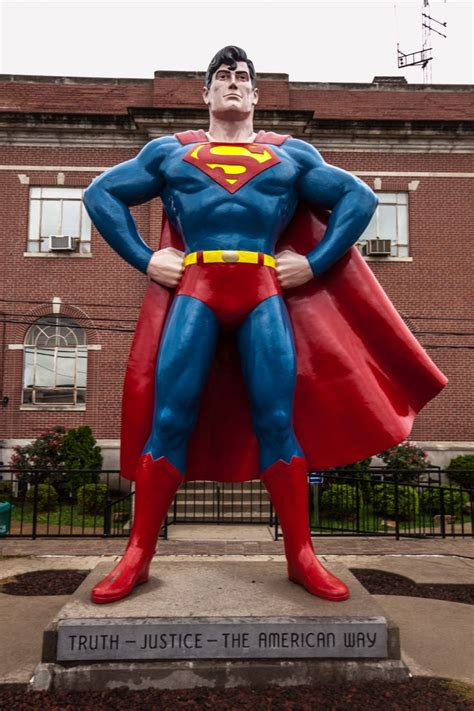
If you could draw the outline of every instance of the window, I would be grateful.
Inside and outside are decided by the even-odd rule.
[[[77,188],[49,187],[35,187],[30,189],[30,208],[27,253],[50,252],[50,236],[69,236],[75,239],[76,251],[82,253],[91,253],[91,223],[84,206],[82,200],[84,190]]]
[[[85,331],[70,318],[51,315],[40,318],[28,331],[25,338],[23,380],[23,405],[62,405],[73,406],[85,403],[87,368],[87,348]]]
[[[380,202],[368,226],[359,239],[362,255],[368,255],[367,240],[383,239],[391,241],[390,256],[395,257],[409,257],[408,226],[408,193],[404,192],[394,193],[382,192],[377,194]]]

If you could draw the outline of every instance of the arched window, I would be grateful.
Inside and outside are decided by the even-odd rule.
[[[24,347],[23,392],[23,403],[34,405],[76,405],[85,403],[87,368],[87,347],[85,330],[70,318],[53,315],[49,315],[40,318],[27,332]]]

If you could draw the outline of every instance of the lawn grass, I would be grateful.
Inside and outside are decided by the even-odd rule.
[[[76,502],[62,501],[55,511],[37,512],[36,522],[40,524],[44,524],[52,526],[95,528],[103,528],[104,522],[104,517],[102,513],[98,514],[93,514],[81,511]],[[26,525],[33,523],[33,507],[31,503],[25,501],[17,500],[12,502],[14,507],[11,512],[11,523],[22,523]],[[130,502],[121,502],[116,511],[130,513]]]
[[[38,512],[36,519],[38,523],[45,524],[66,526],[103,527],[104,518],[103,515],[96,514],[82,513],[76,504],[63,503],[59,509],[55,511],[43,512]],[[14,504],[15,507],[12,512],[11,517],[11,522],[23,522],[23,524],[33,524],[33,506],[30,504],[20,504]]]
[[[355,515],[337,519],[328,515],[324,512],[318,517],[312,513],[310,519],[310,527],[312,531],[326,532],[357,533],[390,533],[395,531],[396,523],[394,519],[385,518],[369,509],[360,513],[359,524],[357,528],[357,520]],[[441,524],[439,520],[435,521],[432,514],[420,513],[408,520],[399,520],[399,531],[426,534],[440,530]],[[457,515],[455,523],[460,523],[462,519]],[[450,524],[446,524],[446,531],[450,531]]]

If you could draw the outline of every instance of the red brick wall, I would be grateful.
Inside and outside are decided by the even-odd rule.
[[[314,110],[316,118],[343,119],[351,120],[368,119],[437,120],[447,119],[466,120],[472,119],[472,92],[466,91],[424,89],[416,92],[407,88],[395,90],[356,87],[344,91],[304,88],[300,85],[294,85],[290,92],[291,109]]]
[[[4,364],[4,395],[9,397],[9,405],[2,410],[0,438],[29,438],[46,426],[60,423],[69,427],[88,423],[98,438],[118,437],[121,383],[132,334],[102,329],[106,328],[131,328],[147,282],[146,278],[124,263],[93,230],[91,259],[57,259],[24,257],[27,233],[29,186],[21,185],[16,173],[28,173],[31,185],[56,185],[56,171],[0,171],[0,182],[3,261],[8,275],[0,295],[12,303],[0,302],[7,320],[28,320],[56,296],[79,311],[62,311],[67,314],[82,313],[93,327],[88,330],[89,343],[101,343],[102,351],[89,351],[87,407],[85,412],[33,412],[20,410],[23,351],[4,349],[9,343],[21,343],[28,326],[6,323],[3,348]],[[399,310],[406,316],[447,317],[446,321],[412,319],[410,325],[414,331],[470,331],[469,322],[453,320],[467,315],[470,284],[470,226],[473,217],[469,199],[470,179],[420,176],[418,189],[409,193],[410,246],[413,262],[370,262],[370,265]],[[148,81],[73,83],[6,81],[0,89],[0,110],[125,113],[129,106],[200,106],[201,78],[178,79],[164,76]],[[262,107],[271,108],[313,109],[318,118],[467,118],[468,91],[441,91],[317,89],[301,87],[276,78],[262,82]],[[419,440],[464,441],[473,438],[468,416],[473,394],[472,370],[467,367],[471,350],[431,348],[429,354],[450,379],[449,387],[419,415],[412,436]],[[427,172],[473,172],[472,156],[462,153],[412,153],[326,152],[326,160],[354,172],[369,171],[374,174],[363,178],[372,186],[378,171]],[[135,149],[44,146],[25,147],[3,144],[1,164],[59,166],[109,166],[133,156]],[[133,210],[143,235],[152,246],[157,244],[160,221],[159,202]],[[425,346],[470,343],[472,339],[434,334],[419,337]],[[406,190],[411,177],[382,177],[382,190]],[[66,173],[66,185],[85,187],[96,173]]]
[[[314,111],[316,118],[357,120],[362,119],[441,120],[445,119],[472,120],[472,91],[467,87],[426,87],[407,85],[395,88],[363,84],[350,85],[289,83],[286,75],[274,75],[270,78],[263,76],[259,79],[260,109],[286,109]],[[158,72],[154,79],[121,79],[113,80],[65,78],[58,77],[26,78],[0,75],[0,111],[36,111],[117,114],[126,114],[128,107],[202,107],[201,94],[205,75],[167,72]]]

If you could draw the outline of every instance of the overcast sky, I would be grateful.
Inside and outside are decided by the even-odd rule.
[[[404,75],[410,83],[423,83],[422,68],[397,69],[397,41],[405,54],[422,49],[421,16],[423,0],[324,1],[298,2],[197,1],[181,2],[140,1],[132,2],[69,0],[46,2],[42,0],[13,0],[0,2],[1,44],[0,74],[152,78],[155,70],[204,70],[215,51],[227,44],[236,44],[243,47],[254,61],[258,72],[286,72],[293,81],[371,82],[375,75]],[[430,11],[433,18],[447,23],[447,40],[433,33],[432,40],[434,59],[432,66],[433,83],[473,84],[473,5],[472,1],[430,0]],[[442,27],[433,22],[434,27],[444,31]]]

